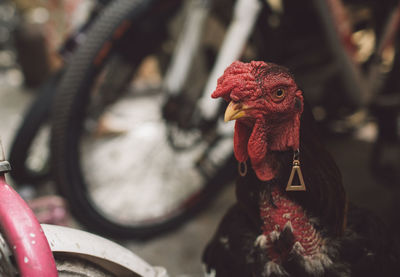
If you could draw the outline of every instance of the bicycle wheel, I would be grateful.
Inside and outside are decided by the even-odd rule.
[[[24,115],[22,123],[17,131],[13,140],[10,152],[9,159],[13,169],[10,174],[17,184],[35,184],[42,181],[50,176],[49,163],[49,155],[48,142],[49,130],[48,121],[50,113],[52,99],[56,91],[56,88],[63,73],[63,70],[52,75],[41,88],[38,96],[29,107]]]
[[[73,215],[93,231],[121,238],[146,238],[178,225],[198,211],[215,193],[217,189],[235,176],[225,169],[232,160],[231,136],[201,142],[177,150],[168,137],[173,133],[182,134],[163,119],[161,110],[163,101],[161,90],[154,86],[150,89],[139,89],[141,83],[134,77],[145,57],[162,55],[168,46],[167,22],[177,10],[178,2],[135,1],[121,0],[111,4],[98,19],[90,31],[85,45],[81,47],[73,58],[60,85],[53,110],[51,146],[55,176],[61,193],[68,199]],[[183,132],[182,140],[197,138],[198,129],[191,132]]]
[[[84,276],[91,277],[109,277],[116,275],[112,274],[99,266],[95,264],[83,259],[73,258],[68,256],[58,255],[55,258],[56,262],[57,270],[60,277],[86,277]]]

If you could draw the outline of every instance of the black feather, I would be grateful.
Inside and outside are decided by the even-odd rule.
[[[305,257],[292,251],[284,262],[279,266],[279,270],[268,271],[266,267],[270,260],[266,251],[255,244],[258,236],[262,234],[259,202],[260,198],[272,200],[270,187],[278,184],[285,186],[291,169],[293,156],[291,151],[273,153],[281,165],[279,174],[275,179],[268,182],[259,181],[253,170],[249,170],[247,176],[239,178],[236,185],[237,202],[228,212],[223,219],[215,235],[204,252],[203,261],[209,269],[215,269],[218,277],[290,276],[400,276],[400,264],[398,243],[379,219],[368,212],[350,205],[348,210],[346,227],[346,197],[340,172],[333,159],[326,150],[318,133],[316,125],[309,106],[305,104],[301,120],[300,137],[300,154],[301,168],[307,188],[307,192],[288,192],[289,197],[304,208],[309,216],[318,218],[319,224],[315,227],[325,239],[326,253],[332,263],[319,270],[311,271],[307,269]],[[287,232],[278,243],[283,245],[290,242],[290,232]]]

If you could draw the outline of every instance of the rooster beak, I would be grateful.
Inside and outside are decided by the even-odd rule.
[[[248,108],[247,106],[241,103],[235,103],[232,101],[231,101],[228,106],[225,112],[224,119],[225,122],[238,119],[246,116],[247,115],[245,110]]]

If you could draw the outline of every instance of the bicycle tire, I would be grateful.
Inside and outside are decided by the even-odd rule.
[[[128,21],[135,23],[147,16],[153,7],[147,5],[151,1],[136,1],[118,0],[107,7],[89,31],[85,45],[81,47],[73,58],[61,82],[59,92],[54,102],[52,117],[51,151],[53,159],[53,167],[56,180],[61,194],[65,196],[75,217],[92,231],[113,237],[145,239],[177,226],[191,217],[203,207],[216,193],[219,188],[218,184],[224,184],[234,176],[226,169],[232,165],[228,162],[211,178],[202,190],[184,201],[178,209],[156,220],[127,224],[113,221],[100,211],[88,194],[88,189],[80,163],[79,148],[79,137],[83,128],[82,123],[90,97],[88,92],[93,84],[95,76],[99,73],[101,67],[111,55],[114,45],[109,39],[115,37],[116,30],[120,30],[121,26]],[[98,58],[104,49],[105,45],[109,45],[107,54],[102,56],[102,60],[98,63]],[[233,156],[228,160],[233,162]],[[145,44],[144,49],[150,48]],[[141,57],[136,57],[138,62]]]
[[[15,135],[10,148],[9,160],[13,169],[10,173],[11,177],[15,180],[17,184],[36,184],[50,177],[49,161],[44,161],[44,166],[38,169],[31,168],[27,165],[27,161],[30,154],[30,150],[34,141],[42,127],[48,122],[50,113],[51,105],[54,95],[56,92],[56,88],[63,73],[63,69],[59,71],[51,76],[40,89],[39,94],[33,101],[24,114],[23,119]]]

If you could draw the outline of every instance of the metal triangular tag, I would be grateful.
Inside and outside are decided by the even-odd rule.
[[[294,160],[292,170],[289,179],[286,189],[286,191],[306,191],[306,188],[303,177],[300,167],[300,163],[299,160]],[[300,183],[300,185],[292,185],[294,177],[294,176],[296,172],[297,172]]]

